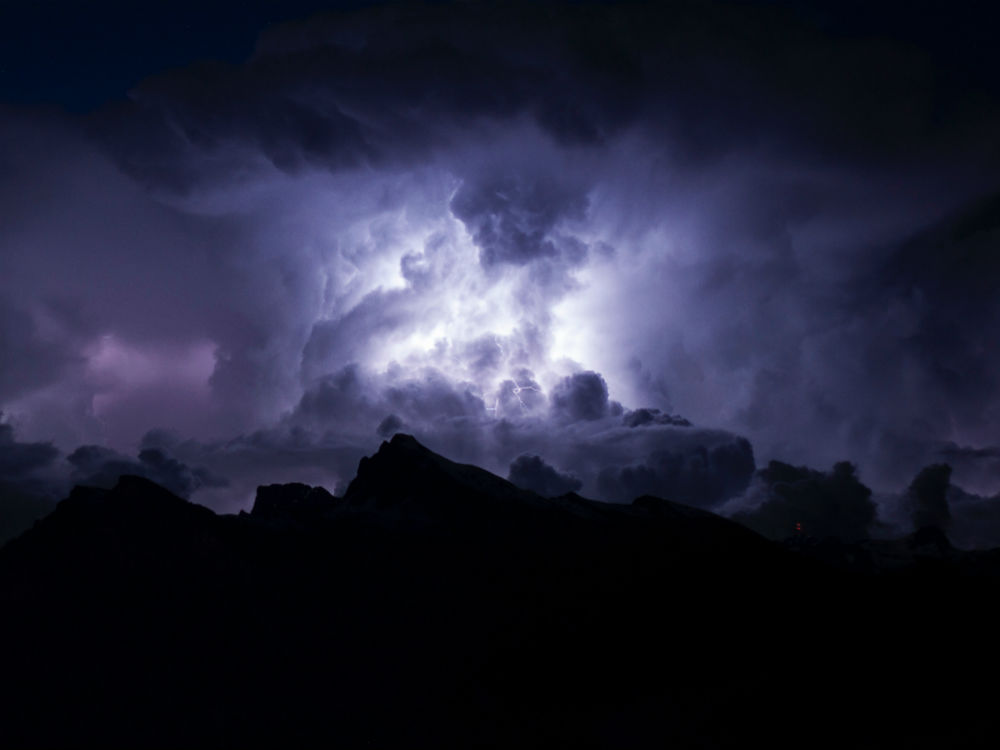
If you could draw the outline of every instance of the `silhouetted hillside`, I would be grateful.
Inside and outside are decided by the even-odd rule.
[[[252,513],[220,517],[138,477],[123,477],[112,491],[78,488],[34,528],[0,550],[0,632],[6,655],[0,677],[0,721],[6,746],[144,746],[157,747],[275,745],[468,746],[745,747],[748,743],[885,747],[953,746],[987,742],[995,730],[992,695],[974,678],[997,669],[998,654],[987,614],[997,587],[996,556],[952,564],[956,554],[929,531],[907,543],[911,555],[896,566],[852,566],[770,542],[732,521],[662,499],[643,496],[630,505],[609,505],[570,494],[548,500],[473,466],[453,463],[399,434],[362,462],[343,499],[301,484],[261,486]]]

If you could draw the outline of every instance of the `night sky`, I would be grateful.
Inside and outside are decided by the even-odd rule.
[[[754,470],[775,459],[826,471],[847,460],[875,494],[884,531],[907,524],[897,497],[924,466],[948,462],[959,498],[990,532],[974,543],[1000,545],[1000,193],[1000,71],[993,18],[954,4],[743,2],[513,4],[260,2],[135,5],[35,3],[0,15],[0,496],[51,502],[73,483],[109,484],[121,473],[140,473],[220,512],[247,508],[259,483],[304,481],[342,492],[363,457],[398,430],[455,460],[474,463],[548,495],[568,491],[619,502],[647,492],[726,513],[751,512],[762,496]]]

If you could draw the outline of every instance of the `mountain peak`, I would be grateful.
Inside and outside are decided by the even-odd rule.
[[[424,446],[412,435],[405,433],[397,433],[388,441],[384,441],[381,447],[390,446],[407,449],[415,449],[430,453],[432,452]]]
[[[381,511],[391,508],[399,509],[407,516],[443,518],[455,514],[463,515],[488,503],[516,501],[533,504],[541,500],[535,494],[518,488],[510,482],[474,465],[456,463],[427,448],[411,435],[398,432],[391,440],[383,442],[375,455],[361,459],[356,476],[347,489],[343,499],[349,507],[368,507]]]
[[[254,504],[250,515],[259,518],[275,518],[288,516],[299,517],[308,517],[320,515],[337,507],[339,500],[322,487],[314,487],[301,483],[261,485],[257,489]]]
[[[40,523],[44,525],[111,523],[125,527],[136,523],[160,525],[165,528],[188,524],[215,515],[211,510],[182,498],[145,477],[134,475],[121,475],[112,490],[81,486],[75,487],[67,498],[58,503],[54,512]]]
[[[390,440],[382,442],[378,450],[372,459],[378,458],[389,461],[429,461],[437,466],[442,462],[450,464],[454,463],[422,444],[412,435],[405,433],[396,433]]]

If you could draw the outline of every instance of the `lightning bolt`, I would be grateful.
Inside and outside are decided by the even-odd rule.
[[[534,386],[520,386],[515,379],[513,393],[523,408],[527,409],[527,406],[521,397],[521,392],[526,391],[540,392],[538,388]]]
[[[514,387],[511,391],[523,409],[529,408],[521,396],[522,392],[527,391],[540,392],[539,388],[533,385],[522,385],[514,378]],[[493,335],[494,344],[500,353],[501,357],[506,357],[505,351],[501,343],[499,336]],[[486,407],[486,411],[491,411],[496,417],[499,413],[499,399],[498,397],[492,407]]]

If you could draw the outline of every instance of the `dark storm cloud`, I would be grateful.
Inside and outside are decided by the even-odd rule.
[[[623,27],[609,46],[608,29],[599,19],[581,15],[567,28],[550,10],[525,6],[515,9],[450,7],[386,8],[313,17],[306,22],[285,24],[263,34],[254,56],[243,66],[207,64],[150,78],[131,92],[137,107],[128,116],[152,117],[145,129],[154,129],[156,150],[133,138],[124,139],[128,163],[142,174],[176,184],[187,184],[197,170],[197,153],[214,152],[228,144],[259,153],[280,169],[293,172],[316,163],[334,169],[413,158],[455,135],[452,129],[529,114],[560,141],[589,143],[620,127],[637,108],[640,66],[630,53],[629,29]],[[113,123],[101,125],[119,139]],[[642,21],[624,17],[627,26]]]
[[[454,215],[463,221],[480,250],[480,262],[486,267],[501,263],[524,264],[541,257],[552,257],[560,253],[559,240],[550,236],[558,221],[564,217],[581,219],[586,213],[586,195],[581,186],[566,187],[553,184],[543,179],[534,179],[526,184],[523,179],[509,178],[496,180],[488,178],[478,183],[465,182],[452,200],[450,206]],[[582,260],[580,245],[568,243],[570,253],[577,256],[574,260]]]
[[[359,366],[354,364],[323,378],[304,394],[296,408],[296,415],[304,419],[313,419],[320,422],[333,423],[345,421],[362,411],[370,411]]]
[[[137,461],[110,449],[94,445],[86,445],[78,448],[67,456],[67,460],[73,467],[72,479],[77,484],[107,488],[113,488],[121,475],[138,475],[154,481],[180,497],[188,498],[201,487],[211,488],[227,487],[227,480],[214,474],[204,467],[191,467],[171,457],[159,448],[147,447],[140,450]]]
[[[365,375],[357,365],[351,365],[338,372],[323,378],[305,393],[291,416],[292,422],[316,425],[363,427],[358,431],[366,433],[383,419],[391,415],[402,422],[421,424],[441,420],[468,418],[482,418],[485,414],[484,402],[468,387],[453,383],[441,373],[429,368],[402,379],[379,383],[377,378]]]
[[[621,406],[609,400],[608,387],[603,377],[595,371],[585,371],[565,378],[556,384],[551,396],[552,410],[555,417],[571,421],[598,420],[610,414],[621,414]]]
[[[914,238],[895,251],[881,270],[882,292],[898,300],[909,317],[910,335],[905,342],[905,356],[919,366],[935,410],[941,408],[980,441],[987,436],[996,408],[993,398],[1000,385],[989,343],[994,332],[1000,330],[1000,306],[991,291],[1000,269],[995,250],[1000,230],[1000,195],[942,222]],[[944,415],[934,414],[925,418],[942,419]]]
[[[819,538],[832,537],[847,541],[867,539],[878,514],[871,490],[858,480],[855,467],[847,462],[838,462],[829,473],[773,461],[758,473],[757,482],[745,497],[728,504],[725,510],[732,518],[773,539],[782,540],[799,534]]]
[[[141,436],[156,425],[184,435],[177,443],[142,447],[231,478],[229,489],[201,485],[195,496],[229,509],[245,503],[255,481],[345,482],[380,437],[404,426],[435,450],[503,472],[521,454],[537,455],[579,478],[584,492],[626,500],[645,491],[711,506],[744,489],[756,456],[826,466],[848,458],[871,485],[899,490],[921,466],[945,459],[968,489],[990,497],[1000,479],[988,451],[1000,424],[995,283],[996,201],[962,207],[996,189],[998,106],[995,87],[911,36],[827,34],[807,17],[769,5],[677,3],[653,5],[383,7],[329,14],[269,29],[243,64],[206,63],[164,72],[140,83],[125,101],[81,120],[5,111],[1,126],[0,358],[0,405],[17,416],[26,439],[109,446],[106,462],[153,467],[131,458]],[[961,459],[940,455],[951,444],[969,448]]]
[[[968,492],[952,484],[947,487],[947,503],[949,518],[946,533],[954,545],[962,549],[988,549],[1000,546],[1000,492],[990,498]]]
[[[601,496],[609,500],[622,502],[629,501],[643,495],[653,495],[700,507],[712,507],[743,491],[749,483],[755,468],[752,446],[746,439],[733,436],[731,440],[717,445],[697,445],[682,450],[668,444],[653,450],[644,459],[624,466],[607,466],[600,471],[596,482]]]
[[[52,464],[58,456],[60,452],[49,442],[23,443],[15,440],[13,426],[0,422],[0,476],[5,480],[11,480],[22,479]]]
[[[780,11],[682,2],[669,7],[644,6],[563,8],[458,6],[393,8],[330,14],[276,27],[263,35],[252,59],[242,66],[208,64],[151,78],[132,91],[141,111],[162,113],[170,124],[173,149],[214,151],[230,141],[263,154],[280,168],[293,170],[317,162],[335,170],[360,163],[376,164],[424,153],[456,135],[452,127],[468,128],[527,115],[561,144],[597,146],[635,122],[669,126],[688,156],[782,140],[829,150],[898,154],[921,146],[936,135],[957,144],[968,125],[940,87],[928,56],[920,48],[890,40],[837,40]],[[146,153],[132,162],[156,160],[165,167],[171,160]]]
[[[13,398],[58,379],[59,375],[74,362],[73,354],[64,350],[58,343],[46,342],[38,329],[38,324],[29,313],[0,299],[0,360],[8,364],[0,369],[0,399]]]
[[[1000,448],[992,446],[980,448],[965,447],[952,444],[940,450],[941,455],[957,460],[971,460],[975,461],[982,460],[993,460],[1000,459]]]
[[[421,380],[410,380],[399,385],[390,386],[385,392],[386,403],[394,412],[411,416],[415,419],[424,420],[438,418],[480,417],[485,415],[485,406],[482,399],[469,387],[455,386],[449,380],[439,373],[430,370]]]
[[[906,495],[914,528],[919,529],[930,526],[945,529],[949,526],[951,518],[948,500],[948,491],[952,468],[946,464],[936,464],[923,468],[909,486]]]
[[[608,414],[593,420],[543,422],[533,419],[518,421],[503,420],[492,428],[489,450],[497,455],[537,455],[581,481],[581,494],[613,502],[630,502],[642,494],[651,494],[709,509],[744,490],[755,468],[752,448],[746,439],[728,432],[664,424],[651,424],[641,429],[622,426],[620,414]]]
[[[560,472],[554,467],[549,465],[540,456],[524,454],[516,458],[510,465],[507,477],[510,481],[521,488],[531,490],[541,495],[549,497],[555,497],[568,493],[577,491],[582,488],[583,482],[573,475]]]
[[[396,414],[390,414],[379,423],[376,429],[376,433],[380,438],[389,439],[398,432],[404,431],[406,427],[406,423],[401,420]]]
[[[1000,332],[1000,304],[989,290],[998,273],[993,250],[1000,220],[995,200],[937,223],[894,249],[867,277],[839,287],[835,307],[826,320],[842,320],[827,336],[848,355],[836,371],[836,382],[825,384],[826,405],[817,393],[812,402],[834,420],[850,427],[853,439],[872,445],[869,467],[900,484],[919,467],[943,458],[954,463],[960,477],[976,486],[994,487],[999,475],[989,449],[997,416],[996,405],[1000,389],[995,352],[989,342]],[[978,445],[960,449],[950,439],[957,434]],[[837,400],[838,394],[854,404],[853,416]]]
[[[640,427],[645,425],[660,424],[672,425],[684,427],[691,426],[691,422],[681,416],[662,413],[660,409],[652,408],[641,408],[624,413],[622,419],[622,423],[628,427]]]
[[[1000,448],[994,445],[985,444],[980,447],[960,446],[952,442],[938,447],[934,455],[928,456],[927,460],[937,462],[943,461],[952,467],[955,475],[962,478],[962,482],[965,486],[982,492],[984,488],[988,491],[1000,482]]]
[[[24,443],[16,440],[13,425],[0,422],[0,544],[23,531],[53,508],[63,486],[51,475],[60,452],[49,442]]]

